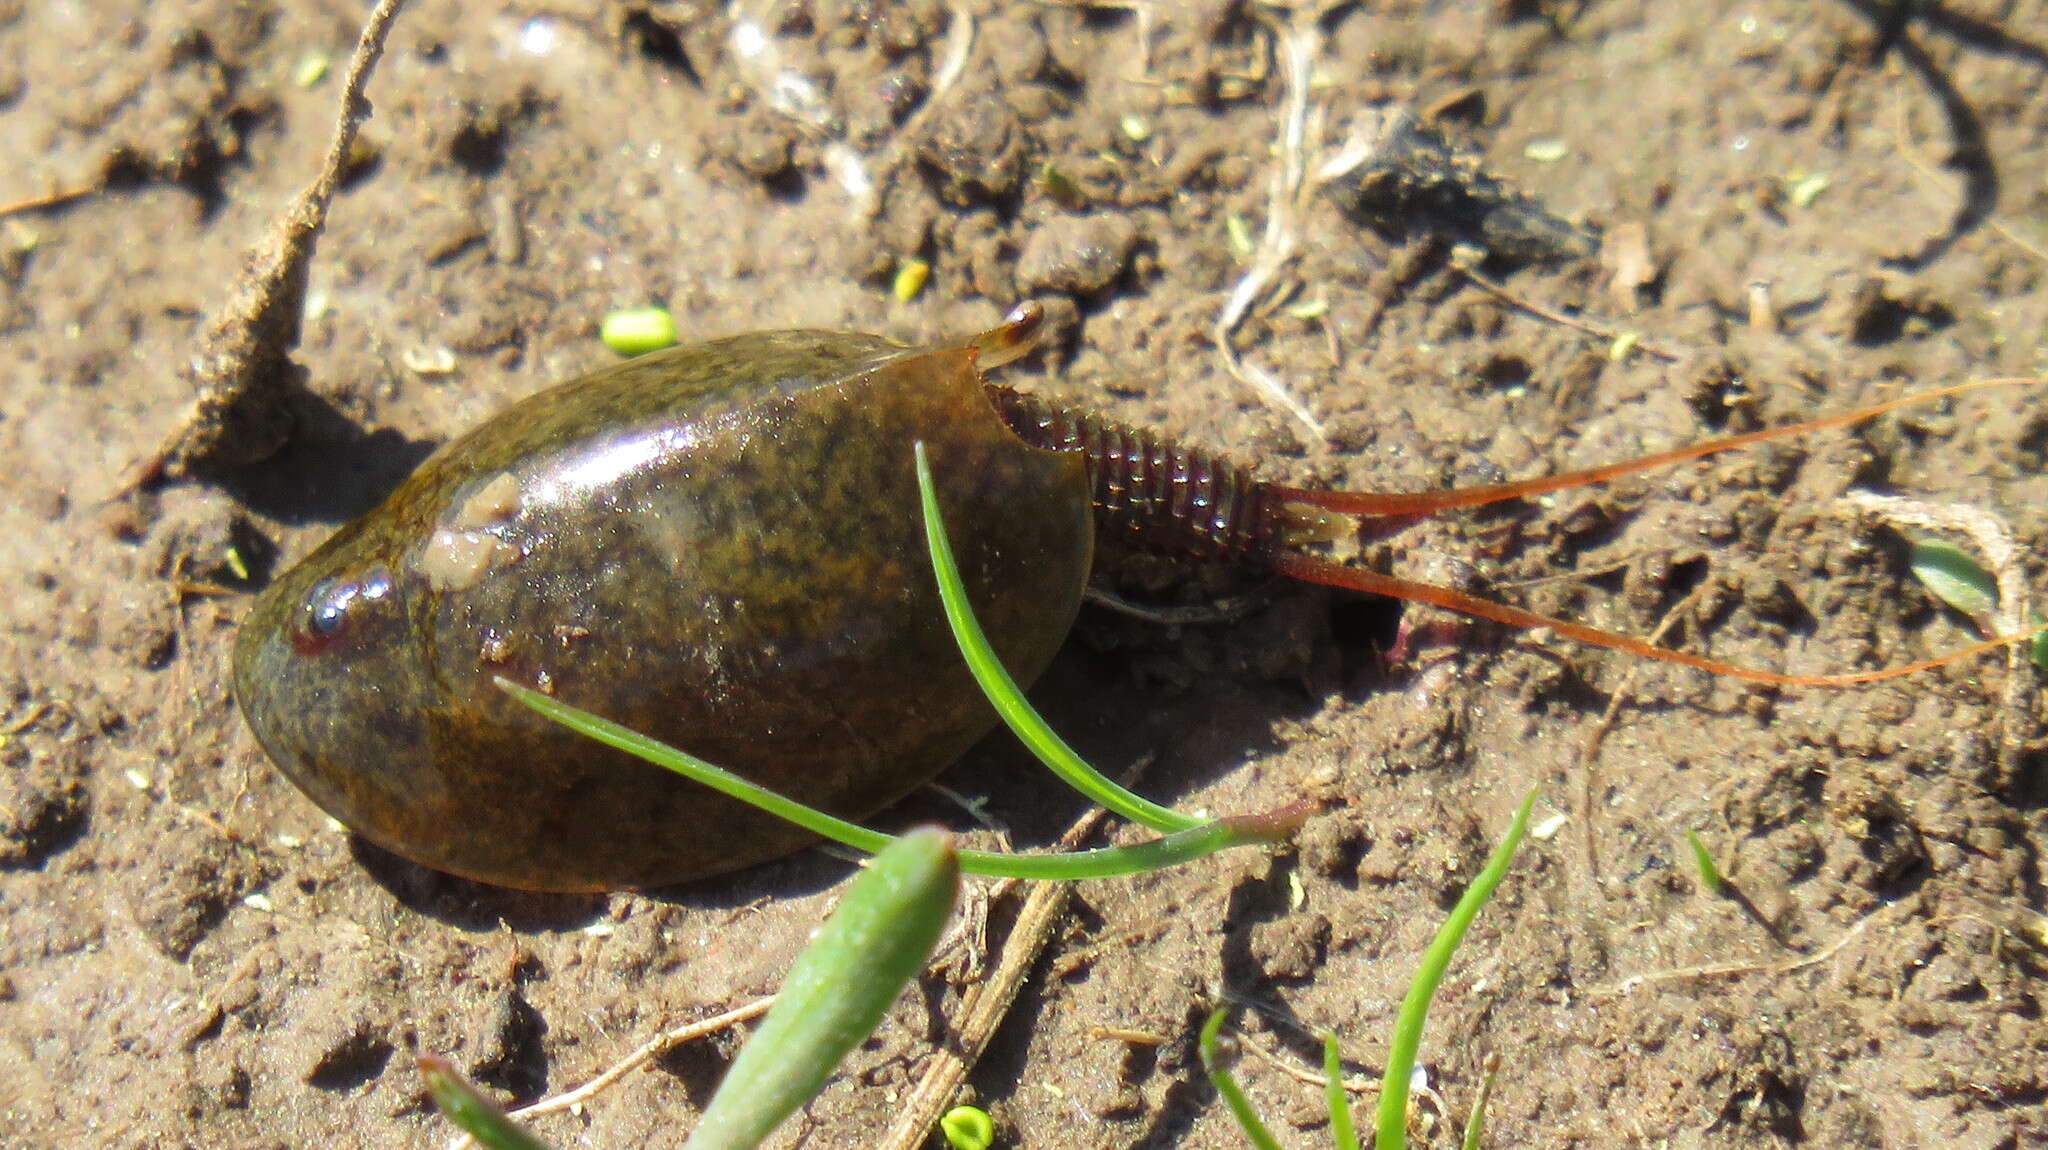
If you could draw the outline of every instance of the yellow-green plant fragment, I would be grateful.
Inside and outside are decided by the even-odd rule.
[[[633,357],[672,346],[677,342],[677,328],[673,316],[666,308],[655,306],[615,310],[601,320],[600,337],[607,346],[621,355]]]

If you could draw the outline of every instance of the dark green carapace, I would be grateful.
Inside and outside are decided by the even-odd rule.
[[[1081,456],[1027,446],[993,410],[969,347],[911,351],[869,335],[776,331],[680,347],[598,371],[518,403],[430,457],[380,508],[349,525],[265,590],[243,623],[235,653],[235,693],[263,748],[314,801],[373,842],[433,868],[507,886],[568,891],[647,887],[728,871],[789,853],[808,837],[786,823],[563,729],[521,707],[491,684],[500,674],[679,746],[785,794],[849,818],[870,814],[936,775],[995,722],[952,643],[925,552],[910,445],[926,441],[971,600],[1010,669],[1027,683],[1049,663],[1076,614],[1092,557],[1090,491]]]

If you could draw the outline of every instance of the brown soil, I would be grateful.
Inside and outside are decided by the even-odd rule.
[[[1509,307],[1460,274],[1446,243],[1358,226],[1318,194],[1304,204],[1294,308],[1256,309],[1237,340],[1328,425],[1324,444],[1228,375],[1206,335],[1242,267],[1227,220],[1263,224],[1282,89],[1270,28],[1239,6],[978,1],[964,78],[905,128],[950,46],[942,3],[775,3],[768,42],[821,93],[824,127],[771,109],[712,0],[506,6],[423,0],[402,16],[371,92],[370,146],[320,244],[299,361],[312,396],[284,453],[220,482],[117,495],[191,401],[180,371],[244,256],[323,152],[360,5],[323,0],[95,5],[0,0],[0,196],[100,185],[67,205],[0,218],[0,584],[0,830],[0,1141],[23,1146],[438,1146],[410,1056],[442,1052],[510,1099],[577,1085],[663,1026],[769,991],[849,869],[821,852],[660,895],[542,898],[448,880],[351,841],[269,767],[233,709],[224,662],[249,587],[226,568],[230,546],[273,572],[386,491],[425,449],[508,400],[610,358],[592,333],[608,308],[666,301],[689,337],[766,326],[844,326],[921,340],[981,329],[1027,294],[1055,304],[1058,345],[1004,376],[1263,461],[1267,475],[1399,491],[1574,467],[1943,383],[2048,369],[2048,3],[1408,3],[1338,6],[1323,18],[1312,98],[1332,146],[1370,108],[1437,109],[1442,128],[1551,211],[1609,236],[1645,229],[1651,264],[1639,289],[1612,255],[1494,268],[1515,292],[1677,351],[1669,363]],[[1243,1002],[1249,1044],[1304,1067],[1335,1030],[1353,1073],[1373,1072],[1417,954],[1529,786],[1565,824],[1528,847],[1451,970],[1422,1055],[1457,1124],[1496,1055],[1490,1145],[2048,1147],[2044,878],[2048,809],[2031,672],[1992,658],[1859,690],[1775,690],[1410,612],[1413,657],[1389,667],[1393,615],[1354,596],[1280,588],[1241,619],[1164,626],[1092,609],[1037,695],[1056,724],[1105,765],[1152,755],[1146,790],[1190,809],[1256,811],[1310,792],[1339,801],[1285,853],[1240,852],[1142,879],[1090,883],[973,1081],[1013,1147],[1239,1146],[1192,1056],[1192,1027],[1222,994]],[[1999,389],[1841,432],[1418,529],[1367,557],[1641,635],[1679,607],[1670,640],[1749,664],[1818,672],[1909,661],[1975,634],[1916,589],[1892,534],[1841,512],[1838,495],[1862,485],[1998,512],[2023,541],[2048,538],[2039,398]],[[936,977],[905,1002],[811,1111],[810,1145],[858,1144],[883,1126],[958,994]],[[677,1142],[732,1052],[722,1040],[675,1053],[542,1131],[567,1146]],[[1049,841],[1079,807],[995,737],[946,777],[1030,843]],[[1253,1056],[1241,1071],[1290,1146],[1324,1145],[1316,1091]],[[1138,566],[1113,575],[1133,598],[1195,605],[1257,585]],[[1700,891],[1683,836],[1696,829],[1756,911]],[[873,215],[831,175],[834,156],[858,156],[880,190]],[[896,303],[888,278],[912,255],[935,268],[923,295]],[[882,821],[966,818],[931,796]],[[1767,283],[1776,326],[1749,321],[1752,284]],[[307,87],[293,70],[316,51],[337,68]]]

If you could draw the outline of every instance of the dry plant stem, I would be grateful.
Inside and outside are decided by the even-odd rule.
[[[99,185],[83,186],[53,190],[40,195],[28,197],[0,205],[0,219],[15,215],[61,206],[93,194],[101,190]]]
[[[974,18],[961,4],[948,6],[949,22],[944,56],[935,72],[927,94],[898,130],[890,142],[882,168],[884,179],[904,161],[939,107],[964,74],[971,57],[976,33]],[[871,198],[869,209],[872,214],[880,215],[885,199],[878,195]]]
[[[1240,1047],[1259,1057],[1287,1077],[1319,1089],[1326,1089],[1329,1081],[1324,1074],[1304,1068],[1273,1050],[1267,1049],[1264,1043],[1253,1040],[1253,1036],[1247,1032],[1239,1032]],[[1379,1080],[1363,1075],[1356,1075],[1342,1079],[1341,1084],[1349,1094],[1377,1094],[1380,1088]]]
[[[298,341],[309,267],[333,192],[346,171],[357,133],[373,110],[363,94],[403,0],[379,0],[364,26],[346,74],[334,133],[319,172],[274,224],[271,234],[249,253],[227,301],[184,374],[199,393],[181,423],[128,483],[125,489],[183,476],[210,463],[248,463],[267,457],[283,443],[291,422],[282,405],[288,355]]]
[[[1670,969],[1629,976],[1610,987],[1594,989],[1594,993],[1619,997],[1643,985],[1662,982],[1738,976],[1753,973],[1785,974],[1819,964],[1833,957],[1863,933],[1879,916],[1909,904],[1892,902],[1881,907],[1860,919],[1829,944],[1808,955],[1779,963],[1738,962]]]
[[[1233,343],[1234,332],[1255,303],[1294,256],[1298,236],[1296,222],[1307,188],[1308,95],[1318,36],[1312,13],[1297,12],[1293,21],[1285,24],[1257,12],[1271,29],[1285,87],[1276,164],[1269,181],[1267,218],[1250,267],[1232,290],[1211,332],[1219,355],[1229,373],[1300,423],[1320,443],[1326,439],[1324,426],[1271,372],[1241,359]]]
[[[881,1150],[915,1150],[922,1146],[955,1097],[965,1078],[991,1041],[1065,910],[1071,883],[1040,880],[1029,884],[1025,900],[993,974],[964,993],[958,1022],[932,1056],[896,1121],[876,1145]],[[1086,813],[1060,837],[1059,850],[1075,850],[1099,825],[1106,813],[1098,808]],[[1005,880],[991,898],[992,903],[1022,880]]]
[[[646,1042],[591,1080],[572,1089],[509,1112],[507,1117],[525,1119],[570,1108],[585,1103],[633,1071],[680,1045],[723,1031],[764,1014],[776,999],[772,994],[718,1015],[671,1029]],[[450,1144],[449,1150],[462,1150],[475,1144],[466,1134]]]
[[[1623,334],[1617,329],[1589,321],[1540,304],[1515,293],[1503,284],[1473,267],[1460,266],[1456,269],[1470,282],[1505,302],[1543,320],[1586,333],[1611,343]],[[1685,352],[1639,337],[1634,347],[1656,358],[1669,362],[1681,362],[1685,357]]]
[[[1587,874],[1597,891],[1603,884],[1597,842],[1594,797],[1597,787],[1598,752],[1606,736],[1613,728],[1620,710],[1627,704],[1630,693],[1645,663],[1632,662],[1612,694],[1600,718],[1587,734],[1578,757],[1580,824]],[[1669,632],[1681,618],[1688,616],[1712,584],[1710,580],[1701,583],[1668,610],[1649,636],[1647,642],[1661,645]]]

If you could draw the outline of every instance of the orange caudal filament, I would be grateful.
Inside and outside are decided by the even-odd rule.
[[[1241,466],[1212,453],[995,385],[988,388],[996,409],[1022,438],[1043,447],[1081,452],[1086,459],[1098,525],[1104,537],[1151,550],[1249,561],[1297,579],[1430,605],[1516,627],[1544,628],[1577,641],[1755,682],[1788,686],[1841,687],[1895,678],[1970,658],[2026,638],[2032,631],[1991,638],[1934,658],[1873,670],[1821,675],[1794,674],[1743,666],[1487,600],[1464,592],[1400,578],[1318,557],[1301,549],[1302,539],[1329,538],[1336,516],[1397,525],[1425,516],[1593,484],[1744,447],[1865,421],[1901,409],[1991,388],[2041,384],[2044,379],[2023,377],[1980,380],[1929,390],[1838,414],[1695,443],[1607,465],[1531,479],[1441,491],[1403,494],[1322,490],[1265,483]]]

